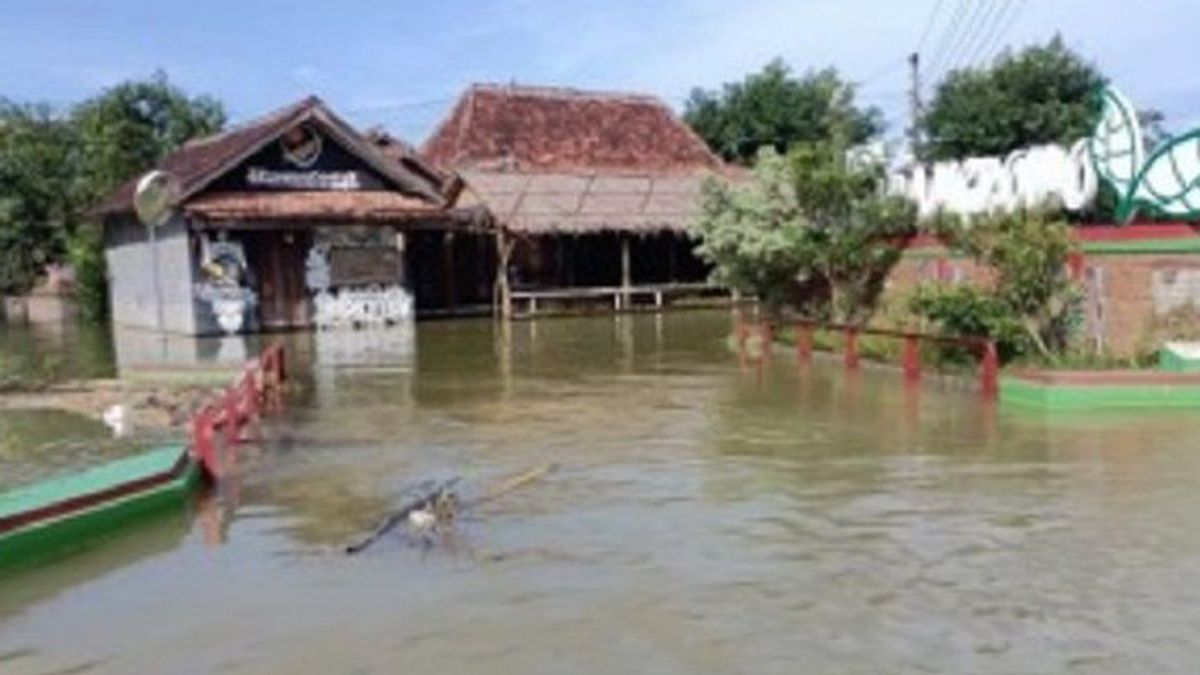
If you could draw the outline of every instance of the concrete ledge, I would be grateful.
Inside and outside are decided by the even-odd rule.
[[[1014,373],[1002,377],[1000,383],[1000,404],[1055,411],[1123,409],[1200,408],[1200,373],[1172,373],[1142,370],[1086,371],[1043,371],[1039,370]]]

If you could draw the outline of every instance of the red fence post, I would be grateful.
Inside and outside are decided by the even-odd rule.
[[[906,334],[904,338],[903,365],[903,369],[906,379],[911,380],[916,380],[920,378],[920,352],[918,336],[911,334]]]
[[[845,328],[845,341],[844,364],[847,369],[856,369],[859,364],[858,341],[858,331],[857,327],[849,326]]]
[[[760,324],[760,337],[762,354],[762,358],[770,358],[773,347],[773,329],[770,321],[762,321]]]
[[[736,335],[737,347],[740,353],[745,351],[746,343],[748,339],[748,325],[743,316],[740,310],[737,314],[737,320],[735,333]]]
[[[796,325],[796,339],[797,359],[802,363],[807,363],[811,361],[813,349],[813,328],[810,323],[803,321],[799,321]]]
[[[995,398],[999,393],[998,380],[999,361],[995,340],[986,340],[983,344],[983,352],[981,360],[981,371],[980,375],[982,392],[985,398]]]
[[[219,477],[219,470],[214,443],[213,412],[211,408],[206,406],[198,411],[192,419],[192,446],[193,456],[198,459],[211,478]]]

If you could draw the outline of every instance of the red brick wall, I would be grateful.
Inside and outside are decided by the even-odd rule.
[[[1085,292],[1085,331],[1087,339],[1100,342],[1107,353],[1116,356],[1127,356],[1156,349],[1163,341],[1172,337],[1200,338],[1200,253],[1089,253],[1084,256],[1082,282]],[[880,323],[891,323],[904,314],[906,301],[920,283],[937,280],[966,283],[988,283],[989,273],[971,260],[928,249],[907,253],[890,275],[883,295],[880,313]]]

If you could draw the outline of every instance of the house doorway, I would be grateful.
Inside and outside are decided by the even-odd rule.
[[[260,322],[263,329],[286,329],[310,326],[311,319],[310,303],[304,278],[305,260],[311,244],[311,232],[299,230],[272,230],[246,233],[244,239],[248,264],[255,280],[258,298]]]

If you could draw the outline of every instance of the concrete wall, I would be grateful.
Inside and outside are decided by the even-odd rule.
[[[106,256],[110,280],[110,297],[113,323],[120,326],[154,329],[158,327],[153,251],[146,228],[131,218],[107,224],[106,233]],[[162,313],[163,327],[167,331],[188,334],[196,333],[193,287],[193,264],[187,229],[182,218],[176,218],[156,230],[156,246],[158,254],[158,287],[163,303]]]

